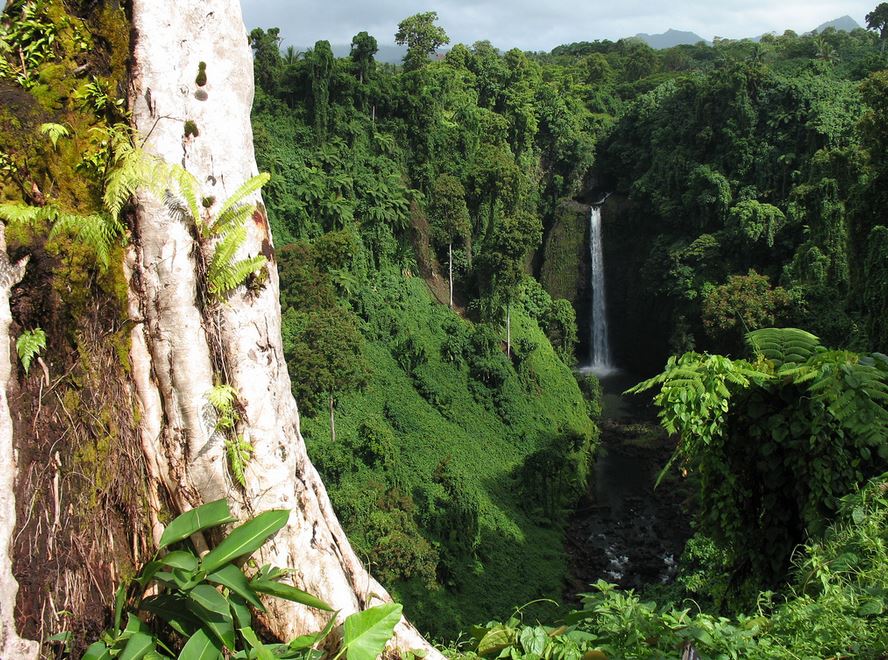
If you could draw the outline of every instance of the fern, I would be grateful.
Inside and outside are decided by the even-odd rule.
[[[231,474],[234,481],[242,487],[246,487],[245,473],[245,469],[252,456],[254,449],[250,443],[244,440],[242,436],[238,436],[234,438],[226,441],[225,445]]]
[[[206,393],[207,400],[214,408],[218,414],[216,425],[216,430],[225,433],[233,431],[239,418],[235,405],[237,398],[237,390],[229,384],[217,384]],[[245,487],[245,468],[251,457],[254,450],[252,445],[238,435],[225,440],[225,445],[230,470],[232,477],[240,486]]]
[[[235,262],[235,257],[238,250],[246,240],[247,228],[244,224],[232,229],[221,238],[216,244],[207,269],[208,288],[212,296],[218,300],[244,282],[250,274],[257,271],[265,265],[267,261],[264,256],[258,255]]]
[[[206,230],[208,236],[220,236],[245,223],[255,209],[255,205],[245,204],[237,204],[227,210],[224,216],[220,216]]]
[[[216,223],[223,225],[228,223],[227,214],[233,210],[246,197],[252,193],[257,191],[270,180],[270,176],[268,173],[260,173],[245,182],[226,200],[218,211]]]
[[[26,374],[28,373],[33,360],[40,352],[46,348],[46,336],[43,330],[39,327],[32,330],[23,332],[18,338],[16,342],[16,350]]]
[[[167,174],[167,178],[176,185],[178,191],[185,203],[185,207],[188,211],[192,219],[200,230],[202,226],[199,203],[198,199],[200,186],[195,176],[179,165],[171,165]]]
[[[63,125],[55,123],[42,123],[39,128],[41,133],[49,137],[54,148],[56,147],[59,139],[63,137],[69,137],[71,134],[69,130]]]
[[[112,247],[124,233],[124,227],[115,216],[104,214],[94,214],[87,216],[82,216],[73,214],[59,213],[49,233],[49,239],[53,238],[60,233],[68,233],[74,236],[82,243],[94,251],[99,262],[104,269],[109,267]]]
[[[30,206],[18,203],[4,203],[0,205],[0,219],[12,226],[34,227],[38,222],[45,221],[52,221],[55,217],[55,211],[54,207],[40,207]]]
[[[148,166],[144,152],[135,150],[128,153],[119,160],[116,167],[110,172],[106,180],[103,201],[106,209],[115,217],[119,217],[122,210],[138,189],[148,181]]]
[[[124,234],[124,226],[115,218],[105,214],[95,214],[84,216],[65,212],[54,206],[36,207],[19,204],[0,204],[0,219],[11,225],[16,225],[34,228],[39,222],[49,222],[51,226],[48,237],[52,239],[61,233],[69,233],[94,251],[99,262],[105,268],[109,267],[111,250],[115,242]]]
[[[233,429],[238,419],[234,404],[237,398],[237,392],[235,388],[227,384],[218,384],[209,390],[206,396],[209,403],[213,406],[217,413],[216,430],[221,430],[223,431]]]
[[[806,362],[819,350],[823,350],[817,337],[811,333],[795,328],[764,328],[747,333],[746,340],[751,349],[774,363],[775,370],[789,364],[800,364]]]

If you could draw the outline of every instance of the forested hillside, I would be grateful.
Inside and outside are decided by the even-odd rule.
[[[677,657],[691,643],[703,657],[883,657],[886,648],[886,476],[888,469],[888,67],[886,3],[867,16],[867,29],[652,49],[637,39],[567,44],[546,53],[452,43],[434,11],[406,17],[393,37],[408,52],[399,66],[375,61],[380,35],[357,33],[348,56],[337,58],[326,40],[303,52],[282,48],[279,29],[253,29],[246,45],[237,2],[131,3],[13,0],[0,16],[0,331],[16,345],[11,365],[0,360],[0,458],[8,456],[0,503],[1,585],[17,582],[0,597],[0,653],[20,636],[40,641],[47,657],[117,657],[374,658],[390,636],[401,657],[439,657],[410,624],[453,656],[519,658]],[[588,594],[569,594],[565,528],[589,486],[600,437],[600,381],[581,370],[589,345],[589,210],[602,203],[611,338],[619,364],[646,379],[633,392],[651,398],[674,450],[659,487],[692,492],[693,530],[673,584],[649,584],[638,595],[599,581]]]

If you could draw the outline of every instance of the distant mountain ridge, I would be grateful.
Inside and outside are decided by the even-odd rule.
[[[669,28],[665,32],[655,34],[639,33],[630,38],[638,39],[655,49],[666,49],[680,45],[694,45],[701,42],[711,46],[712,42],[691,31],[685,31]],[[818,34],[829,28],[849,32],[862,27],[849,14],[830,21],[823,23],[806,34]],[[379,44],[379,50],[376,56],[376,61],[395,64],[400,64],[406,52],[406,47],[392,44]],[[336,57],[346,57],[350,52],[351,44],[332,44],[332,49]],[[309,50],[311,46],[297,49],[303,52]],[[753,41],[759,41],[761,36],[748,38]]]
[[[636,34],[634,38],[638,39],[655,49],[665,49],[680,45],[694,45],[702,41],[711,46],[711,42],[693,32],[670,29],[663,33],[653,34],[642,33]],[[848,15],[843,16],[823,23],[806,34],[818,34],[829,28],[839,31],[849,32],[862,27],[858,22]],[[759,41],[761,36],[747,38],[753,41]]]
[[[648,45],[655,49],[665,49],[680,45],[694,45],[700,42],[710,44],[710,42],[693,32],[676,30],[671,28],[665,32],[657,34],[637,33],[634,38],[639,39]]]
[[[839,31],[843,31],[850,32],[861,27],[853,18],[848,15],[845,15],[841,17],[824,23],[815,28],[812,32],[818,34],[829,28],[833,28]]]

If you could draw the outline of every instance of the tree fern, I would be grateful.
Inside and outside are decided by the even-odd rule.
[[[26,374],[28,373],[33,360],[40,352],[46,348],[46,336],[43,330],[39,327],[32,330],[23,332],[18,338],[16,342],[16,350]]]
[[[764,328],[747,333],[746,340],[751,349],[774,363],[775,369],[780,369],[783,365],[791,363],[798,364],[804,363],[814,355],[818,350],[822,350],[818,337],[803,330],[795,328]]]

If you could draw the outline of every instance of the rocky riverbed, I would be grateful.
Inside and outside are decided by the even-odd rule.
[[[654,486],[657,476],[674,449],[674,445],[657,424],[655,410],[639,397],[622,396],[621,392],[638,381],[632,375],[617,373],[601,378],[603,391],[602,439],[587,493],[577,506],[568,526],[566,545],[572,567],[566,593],[573,594],[588,590],[588,585],[599,579],[637,590],[647,585],[669,583],[675,578],[678,560],[691,533],[689,523],[692,486],[676,472],[667,476],[655,490]]]

